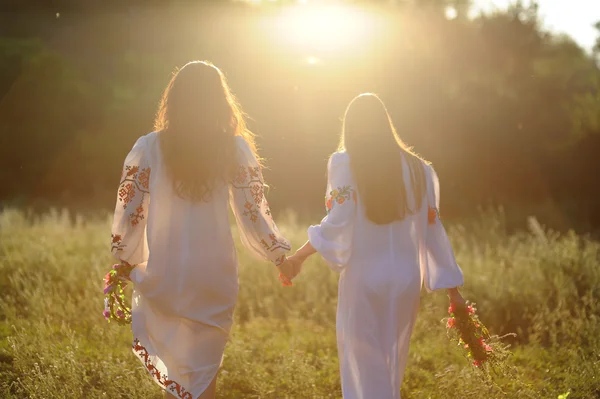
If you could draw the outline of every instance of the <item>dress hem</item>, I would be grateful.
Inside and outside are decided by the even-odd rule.
[[[186,390],[181,384],[168,378],[168,375],[161,373],[152,362],[149,354],[145,347],[140,343],[139,339],[135,338],[132,345],[132,350],[134,354],[143,364],[155,383],[159,385],[162,389],[166,391],[180,399],[194,399],[191,393]]]

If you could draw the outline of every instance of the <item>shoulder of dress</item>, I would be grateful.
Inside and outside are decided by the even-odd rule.
[[[244,152],[246,152],[250,151],[250,146],[246,140],[241,136],[235,136],[234,139],[235,145],[236,147]]]
[[[333,153],[330,157],[329,162],[330,167],[333,166],[341,165],[345,163],[349,163],[349,156],[347,152],[343,151],[341,152],[337,152]]]
[[[158,132],[152,132],[138,138],[135,143],[133,147],[133,149],[139,149],[139,150],[143,149],[147,146],[152,143],[156,140],[158,136]]]

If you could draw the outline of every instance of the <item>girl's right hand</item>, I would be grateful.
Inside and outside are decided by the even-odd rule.
[[[450,288],[452,289],[448,289],[448,295],[451,303],[455,305],[456,306],[465,307],[466,305],[466,301],[461,294],[458,289],[459,288]]]

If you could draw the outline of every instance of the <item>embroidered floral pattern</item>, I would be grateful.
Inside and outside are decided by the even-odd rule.
[[[262,244],[266,251],[271,252],[281,249],[287,250],[288,252],[291,248],[290,244],[285,240],[277,237],[274,233],[269,234],[269,238],[271,242],[269,243],[264,239],[261,240],[261,244]],[[276,263],[281,259],[277,259],[274,263],[278,266],[283,262],[282,260],[280,264]],[[285,259],[285,254],[281,256]]]
[[[138,192],[140,193],[139,204],[136,208],[135,212],[130,213],[129,218],[132,226],[136,226],[140,221],[144,219],[144,212],[143,203],[145,195],[149,193],[149,185],[151,169],[150,167],[145,168],[140,171],[139,166],[126,165],[124,169],[124,175],[119,187],[118,194],[118,200],[123,203],[123,209],[126,209],[136,196]]]
[[[234,180],[236,182],[234,183],[240,184],[240,185],[245,183],[248,176],[247,171],[246,173],[246,168],[242,166],[238,166],[238,171]]]
[[[149,168],[150,167],[143,169],[138,178],[139,184],[146,190],[150,189],[149,188],[150,174],[151,169]]]
[[[264,191],[263,186],[258,184],[255,184],[251,186],[251,193],[254,199],[255,204],[258,206],[263,202],[264,196]]]
[[[143,215],[144,210],[143,206],[141,204],[136,208],[136,212],[130,214],[130,222],[132,226],[136,226],[140,221],[144,219],[144,213]]]
[[[428,209],[428,224],[434,224],[436,223],[436,219],[439,219],[439,210],[436,208],[429,206]]]
[[[139,167],[137,166],[130,166],[129,165],[125,166],[125,168],[126,173],[125,176],[128,177],[134,176],[132,177],[135,178],[137,177],[135,176],[139,169]]]
[[[248,167],[248,170],[252,179],[259,179],[260,181],[260,168],[258,167]]]
[[[189,392],[177,382],[169,379],[167,375],[160,372],[151,361],[150,356],[147,350],[136,337],[133,342],[132,348],[134,353],[144,365],[151,376],[157,383],[171,394],[181,399],[193,399],[192,394]]]
[[[126,209],[127,205],[132,201],[135,196],[135,190],[133,184],[129,183],[126,184],[122,183],[120,187],[118,192],[119,198],[123,203],[123,208]]]
[[[265,231],[255,231],[260,236],[257,238],[267,254],[273,253],[278,255],[277,259],[272,259],[273,255],[269,257],[277,266],[281,265],[286,259],[285,254],[279,255],[279,253],[283,251],[287,252],[291,249],[291,245],[284,238],[272,233],[265,237],[260,237],[262,232],[265,236],[272,231],[276,233],[277,229],[272,220],[272,215],[268,203],[265,198],[264,182],[263,181],[260,167],[248,166],[239,166],[236,174],[231,182],[231,189],[236,191],[236,203],[244,204],[240,211],[242,216],[246,217],[254,224],[265,222],[266,226]],[[256,228],[261,230],[261,226]]]
[[[123,250],[125,246],[122,242],[122,236],[119,234],[111,234],[111,252],[115,253],[115,252]]]
[[[333,190],[330,193],[330,197],[326,201],[326,209],[328,213],[332,210],[335,204],[339,204],[340,205],[349,200],[354,200],[356,203],[356,193],[351,186],[343,186]]]
[[[258,210],[255,208],[253,203],[246,201],[245,206],[244,206],[246,210],[243,213],[244,216],[248,216],[252,222],[252,223],[256,223],[258,219]]]

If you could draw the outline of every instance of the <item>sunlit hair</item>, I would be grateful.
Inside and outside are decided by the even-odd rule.
[[[386,224],[403,219],[408,215],[416,213],[421,207],[426,194],[425,162],[417,155],[399,138],[385,105],[377,95],[370,93],[365,93],[354,98],[346,109],[338,151],[347,151],[350,158],[350,166],[368,219],[377,224]],[[410,185],[414,194],[414,202],[409,201],[404,180],[405,165],[409,167]]]
[[[155,122],[155,130],[159,132],[161,150],[168,173],[172,180],[175,191],[181,197],[196,202],[209,200],[213,190],[216,186],[230,180],[236,169],[236,153],[235,136],[243,136],[256,156],[255,136],[246,128],[245,115],[229,87],[225,76],[215,65],[205,61],[194,61],[175,71],[161,99]]]

